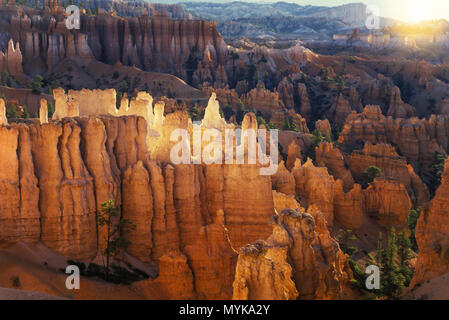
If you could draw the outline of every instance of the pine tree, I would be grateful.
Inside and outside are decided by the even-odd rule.
[[[404,230],[398,235],[397,240],[398,254],[399,262],[399,266],[401,274],[405,277],[405,286],[409,285],[413,275],[413,271],[410,266],[409,262],[412,257],[411,250],[412,245],[410,240],[405,230]]]
[[[388,239],[387,247],[381,250],[380,256],[381,272],[381,293],[389,298],[396,299],[400,294],[405,285],[406,280],[404,276],[401,272],[397,262],[398,249],[397,244],[396,232],[394,228],[392,228],[390,235]]]
[[[357,241],[358,239],[356,235],[354,234],[352,230],[347,229],[340,229],[340,231],[337,237],[341,250],[346,254],[350,256],[354,255],[359,250],[355,247],[348,244],[352,241]]]
[[[287,116],[286,118],[285,116],[283,126],[283,130],[290,130],[291,128],[290,120]]]
[[[23,107],[23,115],[22,115],[24,119],[26,119],[30,118],[30,115],[27,109],[27,107],[25,104]]]
[[[242,124],[241,123],[243,120],[245,113],[245,107],[242,101],[239,100],[237,107],[236,120],[238,124]]]
[[[188,112],[192,121],[200,121],[201,119],[201,111],[198,109],[196,105],[193,105],[189,110],[189,112]]]
[[[323,135],[322,134],[319,130],[315,129],[312,134],[313,135],[312,140],[312,148],[315,149],[324,139]]]
[[[103,252],[103,263],[105,275],[105,279],[108,281],[110,273],[110,261],[129,246],[130,242],[127,238],[127,236],[131,231],[136,229],[135,224],[128,219],[124,219],[120,218],[120,208],[115,205],[114,199],[111,199],[101,203],[101,211],[97,212],[96,213],[97,226],[106,228],[106,234],[104,239],[106,246]]]
[[[47,103],[48,109],[47,107],[48,113],[48,118],[51,119],[53,115],[55,110],[54,109],[53,102],[50,100],[49,99]]]
[[[367,187],[369,183],[373,182],[375,178],[379,177],[382,173],[381,169],[375,166],[369,166],[362,174],[362,185],[365,189]]]
[[[407,220],[407,222],[410,234],[410,239],[413,251],[417,251],[418,248],[415,236],[416,225],[421,213],[421,208],[418,207],[417,209],[412,209],[409,214]]]
[[[378,243],[376,255],[376,261],[380,264],[382,264],[383,250],[384,252],[383,245],[383,236],[382,232],[379,232],[378,239]]]

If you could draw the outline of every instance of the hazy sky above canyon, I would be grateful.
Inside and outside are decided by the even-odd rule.
[[[377,5],[380,10],[380,16],[389,17],[405,21],[414,22],[422,20],[426,20],[444,18],[449,20],[449,0],[371,0],[354,1],[340,0],[299,0],[295,1],[291,0],[285,0],[289,2],[294,2],[301,5],[314,5],[333,6],[350,3],[359,2],[363,2],[368,5]]]
[[[191,1],[196,2],[213,2],[217,3],[224,2],[240,1],[258,3],[271,3],[279,1],[292,2],[302,5],[329,6],[336,6],[344,4],[362,2],[368,5],[375,5],[379,7],[381,16],[408,22],[418,22],[422,20],[430,20],[444,18],[449,21],[449,0],[159,0],[159,2],[169,3],[187,2]],[[157,0],[148,0],[146,1],[158,2]]]

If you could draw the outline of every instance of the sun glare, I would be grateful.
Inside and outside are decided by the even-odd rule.
[[[424,20],[428,20],[432,19],[432,7],[428,2],[419,0],[415,0],[413,1],[409,1],[405,6],[406,19],[410,22],[419,22]]]

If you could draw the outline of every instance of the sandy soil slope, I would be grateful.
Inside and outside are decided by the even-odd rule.
[[[153,287],[151,279],[143,281],[144,283],[134,284],[129,286],[107,283],[101,280],[93,278],[87,278],[82,276],[80,280],[80,290],[68,290],[65,285],[67,275],[60,271],[61,268],[65,269],[67,263],[65,258],[53,252],[41,244],[30,244],[18,243],[0,252],[0,299],[24,299],[28,300],[43,299],[58,299],[62,298],[79,299],[158,299],[157,290]]]

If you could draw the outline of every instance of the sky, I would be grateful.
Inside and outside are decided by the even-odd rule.
[[[393,18],[404,21],[411,22],[418,22],[422,20],[427,20],[444,18],[449,20],[449,0],[357,0],[295,0],[285,0],[283,1],[294,2],[300,5],[312,5],[335,6],[343,4],[358,2],[362,2],[368,5],[377,5],[380,11],[380,16]]]
[[[349,3],[358,2],[362,2],[368,5],[375,5],[379,7],[380,15],[384,17],[394,18],[400,20],[410,22],[417,22],[421,20],[427,20],[444,18],[449,20],[449,0],[371,0],[362,0],[356,1],[352,0],[295,0],[285,0],[289,2],[294,2],[301,5],[311,4],[311,5],[334,6]]]
[[[271,3],[279,1],[292,2],[302,5],[329,6],[331,7],[351,3],[362,2],[368,5],[374,5],[378,7],[380,12],[380,16],[391,18],[406,22],[418,22],[422,20],[431,20],[444,18],[449,21],[449,0],[158,0],[146,0],[152,2],[173,3],[194,1],[195,2],[226,2],[239,1]]]

